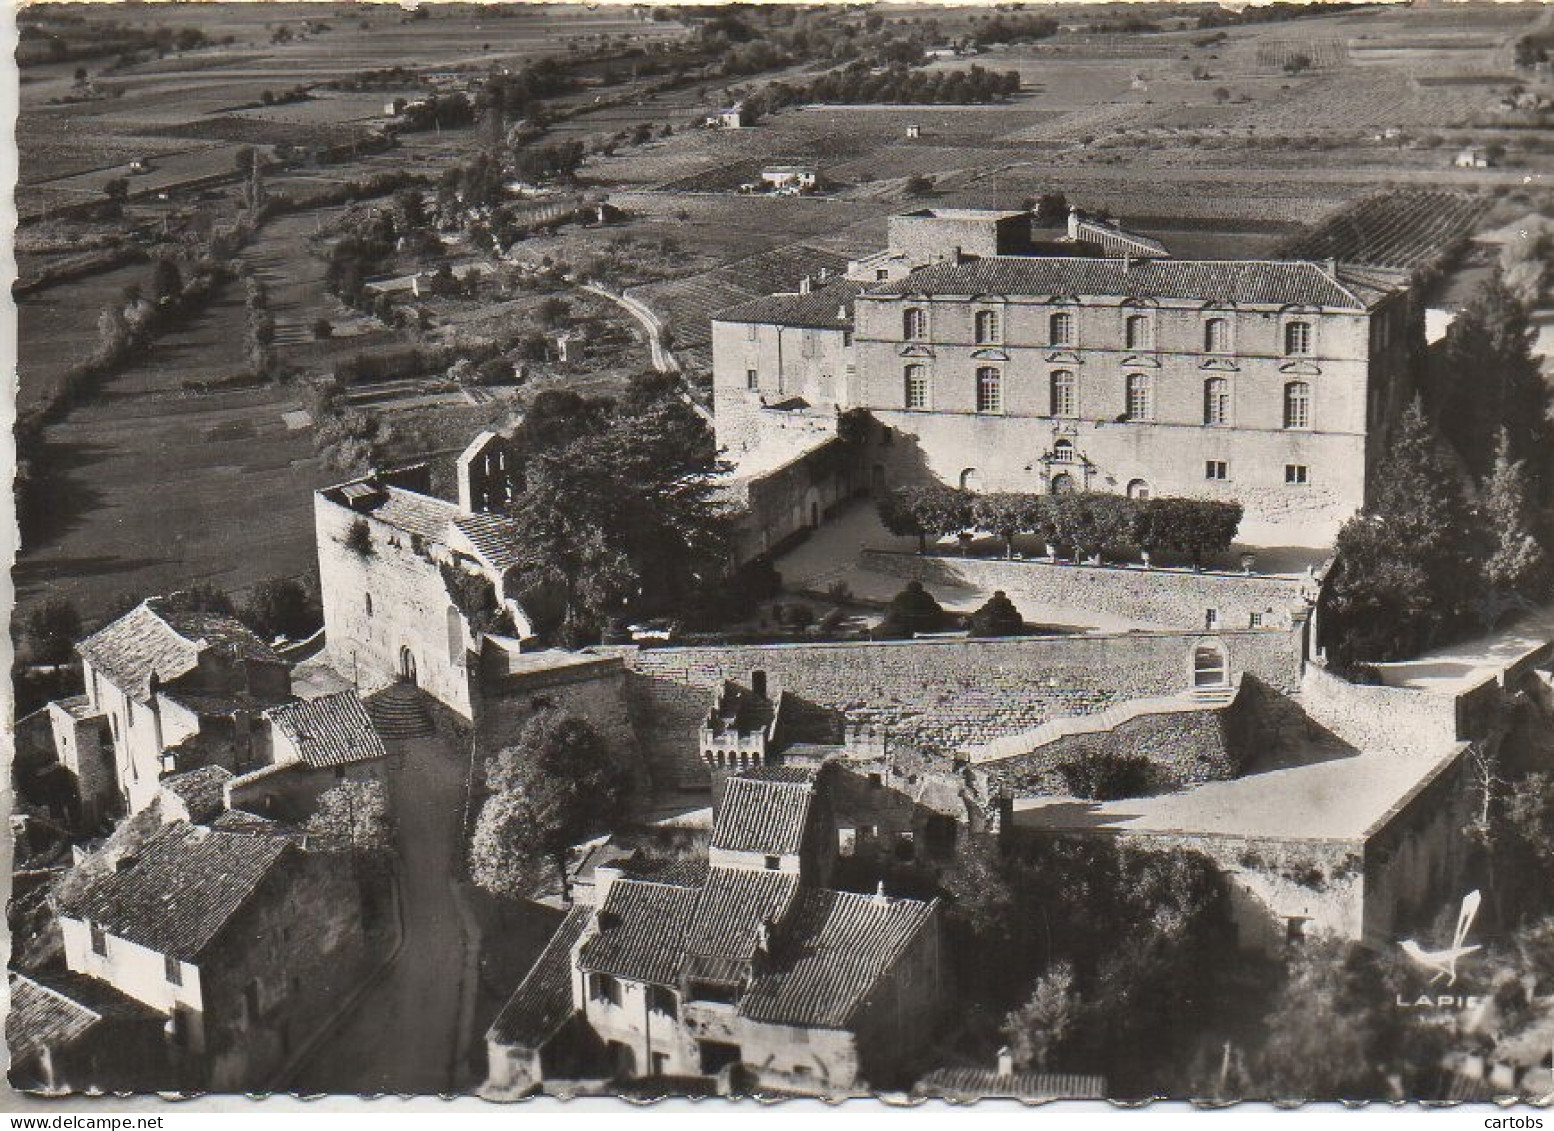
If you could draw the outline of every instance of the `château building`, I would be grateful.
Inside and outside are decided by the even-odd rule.
[[[872,490],[931,480],[971,490],[1045,493],[1074,490],[1235,500],[1244,505],[1243,542],[1325,546],[1345,519],[1363,505],[1388,429],[1409,395],[1411,305],[1404,279],[1392,273],[1328,262],[1175,259],[1156,241],[1074,214],[1062,235],[1038,239],[1029,213],[948,209],[916,211],[891,219],[889,249],[852,265],[846,276],[802,282],[797,292],[763,297],[719,313],[713,323],[715,417],[719,442],[739,469],[779,466],[791,477],[797,450],[818,449],[846,410],[865,409],[875,422],[865,475]],[[771,542],[794,532],[792,507],[761,520]],[[814,508],[801,506],[801,525],[814,525]]]

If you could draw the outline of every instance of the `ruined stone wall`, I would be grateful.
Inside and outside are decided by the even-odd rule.
[[[1051,563],[1035,560],[933,556],[871,549],[863,551],[862,562],[873,571],[920,581],[929,588],[1003,590],[1022,612],[1042,606],[1058,606],[1126,618],[1151,627],[1202,630],[1210,623],[1229,630],[1258,626],[1289,630],[1303,618],[1311,583],[1299,578]]]

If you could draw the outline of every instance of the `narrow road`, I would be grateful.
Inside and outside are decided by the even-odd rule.
[[[403,756],[390,774],[390,796],[397,823],[405,936],[399,956],[373,991],[341,1022],[289,1084],[290,1090],[306,1094],[450,1094],[455,1087],[453,1062],[458,1041],[464,947],[454,889],[463,800],[464,766],[456,753],[445,749],[437,738],[387,741],[390,751]]]
[[[582,284],[581,288],[619,305],[645,328],[654,369],[659,373],[679,372],[681,367],[678,360],[663,342],[664,327],[656,314],[641,301],[623,293],[616,293],[592,284]]]

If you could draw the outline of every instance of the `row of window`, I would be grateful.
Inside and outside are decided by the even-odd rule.
[[[620,1007],[623,1002],[623,986],[619,979],[607,974],[595,972],[589,974],[589,995],[593,1001]],[[646,996],[648,1009],[671,1019],[678,1018],[678,1003],[673,990],[649,983],[646,987]]]
[[[1309,465],[1293,464],[1285,464],[1285,484],[1291,486],[1304,486],[1310,484]],[[1227,460],[1205,460],[1205,479],[1212,481],[1226,481],[1230,479],[1229,466]]]
[[[1203,322],[1202,348],[1204,353],[1229,353],[1232,349],[1231,322],[1225,317],[1211,317]],[[1292,321],[1284,324],[1283,351],[1286,356],[1308,355],[1312,352],[1313,334],[1312,323],[1305,321]],[[1048,344],[1053,347],[1071,347],[1077,345],[1077,323],[1073,313],[1062,311],[1050,315],[1048,323]],[[1153,348],[1153,322],[1147,315],[1130,315],[1124,321],[1124,342],[1127,349],[1144,350]],[[997,344],[1002,342],[1002,320],[998,311],[982,310],[974,315],[974,339],[977,344]],[[909,341],[926,341],[929,337],[928,311],[921,308],[909,308],[903,312],[903,337]]]
[[[1282,421],[1285,429],[1309,429],[1312,421],[1312,395],[1309,382],[1292,380],[1284,386]],[[1049,377],[1049,415],[1061,418],[1078,417],[1078,379],[1072,371],[1058,370]],[[1129,420],[1149,421],[1154,419],[1154,381],[1148,374],[1129,374],[1126,380],[1125,413]],[[1231,397],[1228,379],[1213,376],[1203,383],[1203,424],[1208,425],[1226,425],[1230,423]],[[976,412],[997,414],[1003,412],[1002,371],[996,367],[980,367],[975,371]],[[904,407],[911,410],[930,409],[930,381],[926,366],[914,364],[906,367],[904,373]]]

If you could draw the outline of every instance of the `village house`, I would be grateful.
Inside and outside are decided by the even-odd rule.
[[[191,1087],[220,1091],[261,1090],[357,984],[365,963],[361,891],[346,857],[305,850],[280,827],[251,816],[227,812],[204,825],[173,817],[147,835],[125,828],[80,867],[56,896],[67,969],[73,974],[155,1011],[165,1032],[167,1075],[154,1085],[164,1090]]]
[[[387,752],[355,690],[304,701],[291,693],[288,663],[232,617],[182,610],[176,598],[151,598],[79,643],[86,693],[54,701],[18,723],[18,756],[29,769],[24,785],[28,796],[57,810],[59,817],[81,831],[97,831],[112,817],[138,813],[158,797],[171,776],[218,769],[244,796],[262,778],[267,793],[311,799],[341,776],[379,776]]]
[[[944,994],[937,905],[914,900],[836,891],[823,886],[836,850],[818,768],[764,767],[733,776],[718,807],[706,869],[598,867],[593,905],[574,907],[488,1032],[489,1095],[521,1095],[555,1079],[691,1076],[720,1079],[720,1087],[834,1096],[908,1080],[938,1017]]]
[[[821,176],[816,166],[799,164],[776,164],[764,167],[760,174],[760,183],[766,190],[781,193],[799,193],[815,191],[823,185]]]
[[[1343,521],[1364,503],[1390,427],[1408,396],[1409,293],[1400,276],[1333,263],[1177,260],[1157,241],[1075,212],[1058,241],[1034,242],[1029,213],[921,208],[892,219],[888,252],[854,264],[845,281],[754,300],[718,313],[713,322],[714,408],[718,441],[740,477],[793,476],[793,461],[814,457],[850,410],[865,410],[874,422],[862,473],[871,491],[932,479],[969,490],[1047,493],[1076,490],[1234,500],[1246,508],[1240,540],[1253,545],[1327,546]],[[752,525],[780,532],[787,523],[780,512],[758,516]]]
[[[262,710],[291,698],[287,665],[271,648],[231,617],[205,612],[185,612],[169,599],[150,598],[78,644],[86,693],[48,706],[58,762],[76,777],[82,823],[89,826],[113,814],[138,812],[156,795],[162,775],[216,762],[235,770],[256,762],[255,739]]]
[[[13,1087],[52,1095],[98,1087],[104,1091],[150,1091],[169,1082],[169,1063],[164,1036],[165,1015],[95,979],[58,971],[45,974],[10,973],[10,1005],[6,1019],[6,1039],[11,1061],[9,1079]]]

